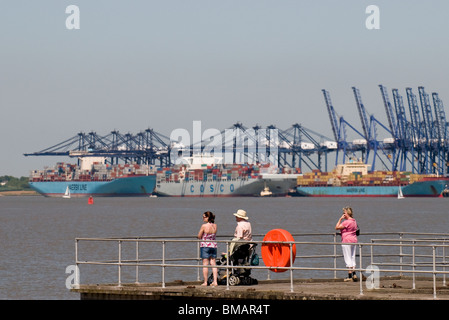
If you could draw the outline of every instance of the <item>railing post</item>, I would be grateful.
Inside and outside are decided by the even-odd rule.
[[[197,266],[198,264],[197,273],[197,281],[200,281],[200,266],[199,268],[201,260],[200,255],[200,244],[201,243],[197,242]]]
[[[162,288],[165,288],[165,248],[165,242],[163,239],[162,244]]]
[[[267,269],[267,280],[271,280],[271,274],[270,269]],[[263,242],[261,246],[262,248],[263,244]]]
[[[364,295],[363,290],[363,286],[362,281],[363,283],[362,268],[362,262],[363,264],[362,257],[362,246],[363,245],[359,244],[359,267],[360,271],[359,273],[360,291],[360,295]]]
[[[290,245],[290,284],[291,286],[290,291],[293,292],[294,292],[293,285],[293,255],[293,251],[292,249],[293,245],[290,241],[289,247]]]
[[[402,241],[403,235],[404,234],[400,233],[400,240],[401,238],[400,245],[400,275],[402,278],[403,272],[402,274],[403,268],[403,254]]]
[[[432,249],[433,253],[433,296],[435,300],[437,298],[436,293],[436,248],[433,244]]]
[[[412,289],[415,289],[416,287],[416,283],[415,278],[416,280],[416,276],[415,255],[415,246],[416,242],[417,241],[413,240],[412,255],[412,264],[413,268],[412,279]]]
[[[229,254],[230,256],[229,247],[229,241],[227,241],[226,244],[226,290],[230,290],[229,285]]]
[[[78,260],[79,262],[78,255],[78,243],[79,241],[80,240],[76,239],[75,244],[75,285],[79,285],[80,283],[79,272],[79,265]]]
[[[139,282],[139,264],[138,266],[139,262],[139,242],[140,241],[136,240],[136,278],[135,283],[138,284]]]
[[[334,252],[334,279],[337,279],[337,270],[336,272],[337,264],[337,246],[336,239],[337,235],[335,232],[333,236],[334,242],[333,240],[334,244],[333,246]]]
[[[446,242],[444,239],[443,244],[442,250],[443,256],[443,271],[445,272],[446,270],[446,256],[445,252],[446,247],[446,243],[444,242]],[[443,273],[443,286],[446,286],[446,274],[447,273]]]
[[[119,249],[118,256],[118,286],[120,287],[122,286],[121,279],[121,263],[122,245],[122,241],[120,240],[118,240],[118,246],[119,244],[118,251]]]

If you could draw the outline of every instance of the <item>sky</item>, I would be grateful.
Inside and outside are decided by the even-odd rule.
[[[333,134],[321,89],[329,90],[336,112],[357,128],[361,127],[351,86],[359,88],[366,110],[387,125],[383,103],[378,84],[386,86],[392,99],[391,89],[398,88],[405,98],[405,87],[412,87],[417,95],[419,86],[424,86],[428,93],[438,92],[441,99],[449,105],[449,23],[447,17],[449,2],[445,0],[418,1],[414,0],[347,0],[343,1],[261,0],[88,0],[0,0],[0,107],[1,112],[0,141],[0,175],[28,176],[30,170],[53,166],[57,161],[74,162],[74,158],[26,157],[22,154],[42,150],[83,132],[95,131],[101,136],[116,130],[122,133],[137,133],[149,128],[167,136],[178,127],[192,131],[193,121],[201,121],[203,130],[210,128],[222,130],[238,122],[248,127],[274,125],[282,131],[297,123],[331,138]],[[79,29],[67,29],[66,20],[72,15],[65,10],[70,4],[79,7]],[[367,29],[366,20],[371,21],[372,13],[365,10],[373,4],[379,9],[379,29]]]

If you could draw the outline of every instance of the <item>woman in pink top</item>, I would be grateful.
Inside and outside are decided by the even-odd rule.
[[[348,276],[344,281],[357,281],[357,277],[355,272],[356,262],[355,256],[356,254],[356,248],[357,238],[356,234],[357,228],[357,222],[353,217],[353,213],[352,208],[346,206],[343,210],[343,214],[338,221],[336,225],[336,230],[340,230],[342,239],[342,250],[346,266],[348,269]]]
[[[203,241],[200,244],[200,249],[201,257],[203,261],[203,266],[209,265],[216,265],[217,249],[217,243],[214,241],[216,240],[217,226],[214,222],[215,216],[213,213],[208,211],[203,214],[203,224],[200,229],[197,237]],[[218,271],[217,268],[212,268],[213,278],[214,279],[210,286],[217,286]],[[207,286],[208,274],[208,268],[203,268],[203,272],[204,282],[201,286]]]

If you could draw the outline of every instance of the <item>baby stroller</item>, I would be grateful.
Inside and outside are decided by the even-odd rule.
[[[229,285],[233,286],[238,285],[253,285],[258,283],[257,279],[250,277],[251,272],[251,268],[245,268],[245,266],[254,266],[259,264],[259,259],[256,251],[257,243],[242,242],[236,241],[233,247],[232,252],[229,256],[229,265],[233,267],[229,269]],[[217,283],[220,285],[227,285],[227,275],[226,268],[219,269],[218,270],[218,276]],[[226,267],[227,259],[225,252],[221,257],[216,259],[216,265],[218,266],[222,265]],[[208,284],[213,283],[213,275],[211,274],[208,279]]]

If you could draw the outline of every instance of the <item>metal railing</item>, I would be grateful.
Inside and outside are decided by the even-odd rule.
[[[166,288],[166,270],[170,268],[180,268],[184,270],[197,269],[196,280],[200,281],[200,269],[205,268],[217,268],[226,269],[227,275],[234,266],[230,265],[228,257],[225,264],[218,266],[203,266],[199,246],[200,240],[189,237],[164,238],[154,237],[132,237],[128,238],[76,238],[75,255],[77,270],[82,266],[112,266],[117,269],[116,285],[121,287],[124,283],[122,277],[125,269],[133,268],[134,283],[141,283],[140,275],[143,269],[154,268],[160,269],[161,288]],[[360,285],[360,295],[363,295],[363,272],[370,272],[370,267],[374,266],[383,273],[397,274],[401,276],[406,273],[412,275],[412,289],[416,289],[416,275],[431,275],[433,282],[433,298],[437,297],[437,275],[441,275],[443,279],[443,286],[446,286],[446,268],[449,263],[449,257],[445,257],[449,246],[449,234],[435,233],[416,233],[398,232],[396,233],[364,233],[357,244],[358,266],[355,270],[359,273]],[[338,253],[341,245],[339,234],[333,233],[292,234],[296,240],[291,242],[261,241],[250,241],[258,245],[260,260],[259,266],[244,266],[256,272],[267,271],[267,279],[271,279],[272,273],[269,269],[286,270],[281,274],[276,273],[277,276],[289,277],[291,293],[293,292],[294,272],[333,273],[333,279],[337,278],[337,272],[346,272],[347,268],[339,266],[342,262],[342,255]],[[260,247],[273,244],[290,245],[290,267],[280,266],[263,266],[263,260],[260,251]],[[86,246],[82,250],[94,255],[93,259],[80,259],[80,246]],[[232,240],[217,240],[218,247],[225,245],[227,253]],[[185,252],[195,252],[195,256],[184,257],[178,255]],[[80,272],[76,272],[75,285],[80,285]],[[315,241],[315,238],[332,238],[331,241]],[[107,249],[98,245],[99,243],[113,245]],[[293,257],[291,247],[296,246],[297,255]],[[98,257],[104,253],[113,256],[103,259]],[[360,240],[369,236],[377,236],[364,242]],[[229,290],[229,275],[226,279],[226,289]],[[307,241],[295,241],[301,238],[312,239]],[[262,238],[264,235],[255,235],[253,239]],[[167,249],[168,245],[177,247]],[[306,261],[310,261],[312,265],[308,265]]]

